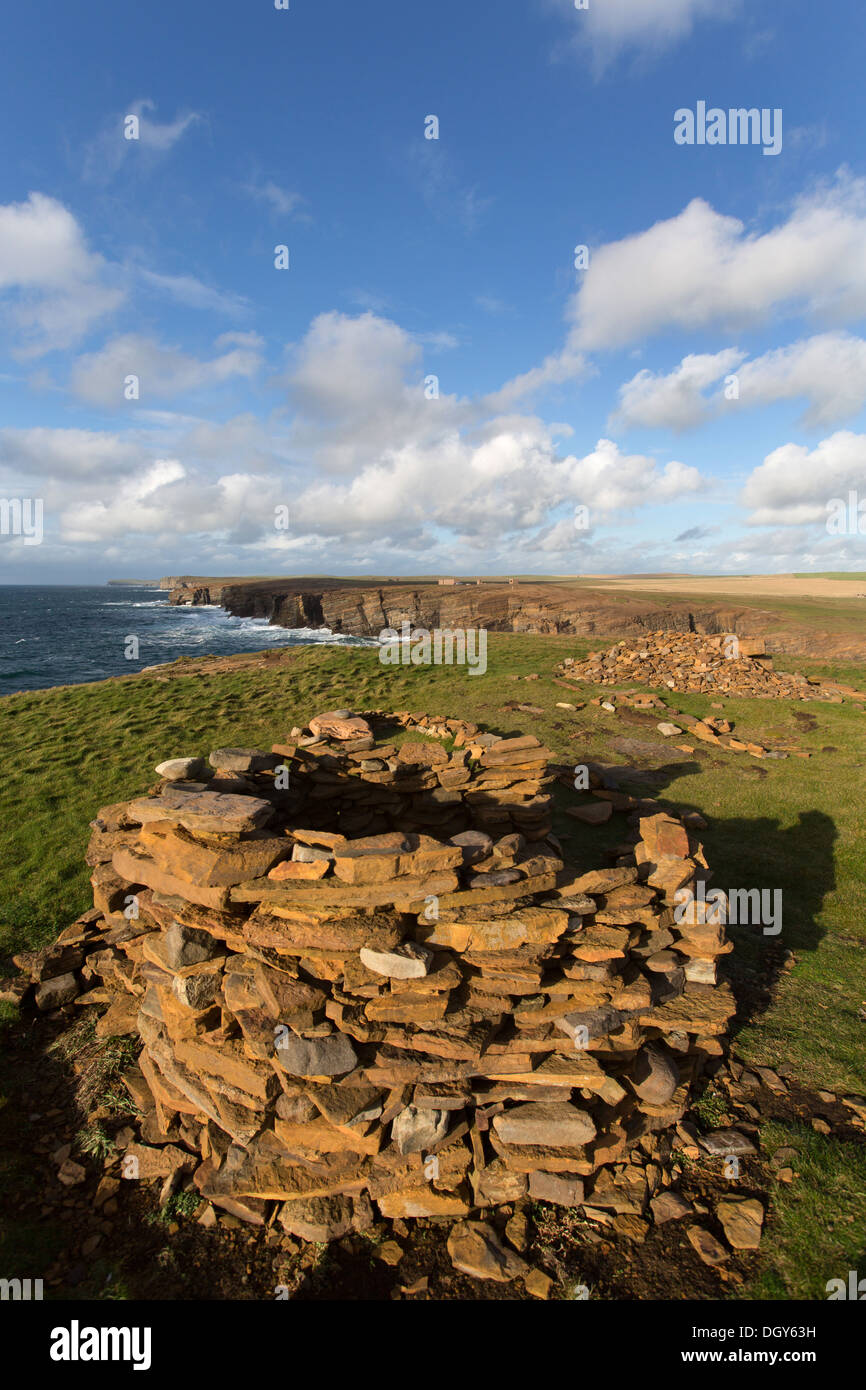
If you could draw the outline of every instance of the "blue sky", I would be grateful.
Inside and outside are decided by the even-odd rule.
[[[188,1],[129,7],[95,1],[10,14],[0,61],[0,120],[7,137],[0,181],[0,498],[43,500],[43,540],[0,534],[0,582],[78,582],[169,573],[608,573],[668,570],[727,573],[866,568],[866,534],[827,532],[827,503],[866,491],[866,185],[862,158],[864,10],[850,0],[819,8],[806,0],[593,0],[581,11],[569,0],[441,0],[435,5],[337,0]],[[706,107],[781,112],[782,146],[675,143],[675,112]],[[289,269],[274,267],[279,245],[289,247]],[[588,247],[588,266],[575,268],[575,246]],[[129,116],[138,118],[138,139],[123,138]],[[435,114],[439,139],[424,138]]]

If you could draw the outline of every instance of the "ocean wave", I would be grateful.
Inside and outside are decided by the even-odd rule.
[[[300,628],[285,630],[300,643],[350,645],[354,646],[379,645],[377,639],[366,638],[349,634],[333,633],[330,629],[324,628],[318,629]]]

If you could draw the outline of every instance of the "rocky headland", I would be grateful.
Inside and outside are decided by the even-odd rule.
[[[854,633],[829,632],[798,624],[776,611],[745,605],[696,604],[653,597],[635,597],[592,588],[578,581],[522,581],[494,580],[450,585],[390,579],[363,584],[352,578],[315,577],[256,579],[173,576],[160,580],[174,605],[219,604],[234,616],[262,618],[287,629],[327,629],[335,633],[359,637],[377,637],[386,627],[399,630],[404,621],[429,630],[483,628],[490,631],[587,637],[637,636],[660,630],[711,635],[734,632],[743,637],[766,638],[768,650],[795,655],[853,660],[866,658],[866,635]]]

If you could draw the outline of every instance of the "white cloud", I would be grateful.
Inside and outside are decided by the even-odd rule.
[[[594,251],[572,306],[574,349],[619,348],[669,329],[694,331],[718,324],[732,328],[757,326],[779,312],[802,313],[836,327],[866,315],[866,182],[841,175],[833,185],[798,199],[788,219],[766,233],[749,233],[740,220],[716,212],[704,199],[694,199],[679,215]]]
[[[415,335],[417,341],[435,352],[447,351],[458,348],[461,344],[459,338],[446,330],[439,330],[426,333],[420,333]]]
[[[491,203],[491,199],[480,195],[476,187],[464,185],[455,170],[451,159],[439,140],[426,140],[420,128],[418,138],[408,151],[408,167],[411,179],[419,189],[428,209],[442,221],[459,223],[467,233],[473,233]]]
[[[710,414],[710,406],[703,394],[704,390],[718,382],[725,374],[733,372],[743,360],[744,354],[733,348],[711,355],[688,355],[675,370],[665,375],[642,370],[620,388],[620,404],[612,422],[626,428],[638,426],[653,428],[665,427],[677,430],[691,428],[703,422]]]
[[[549,355],[540,366],[530,369],[507,382],[498,390],[485,398],[484,405],[491,410],[508,409],[524,399],[532,396],[552,386],[558,386],[591,375],[594,370],[581,353],[576,353],[567,347],[562,351]]]
[[[117,338],[73,364],[73,385],[86,400],[117,405],[125,375],[140,374],[143,406],[127,436],[81,431],[8,431],[0,439],[0,462],[44,470],[46,509],[66,548],[120,545],[132,560],[144,546],[170,570],[182,544],[185,568],[262,568],[256,554],[296,569],[338,555],[343,565],[370,569],[372,556],[389,568],[476,568],[480,550],[498,570],[511,565],[517,547],[525,569],[586,546],[588,537],[573,527],[574,506],[588,506],[593,526],[697,494],[703,485],[699,472],[683,464],[625,452],[606,439],[584,454],[561,448],[572,430],[503,406],[491,411],[489,398],[425,397],[422,346],[398,325],[367,313],[354,318],[334,313],[319,316],[296,348],[285,383],[295,414],[261,421],[249,413],[223,423],[152,408],[150,397],[186,392],[257,368],[260,342],[256,334],[227,334],[216,342],[221,355],[206,363],[137,334]],[[290,532],[275,531],[274,506],[289,504]]]
[[[750,510],[748,523],[755,526],[800,526],[827,523],[827,502],[834,498],[847,498],[848,491],[857,491],[860,497],[866,496],[866,436],[848,431],[839,431],[820,442],[813,450],[790,442],[772,451],[749,477],[743,490],[743,501]]]
[[[74,345],[101,319],[116,311],[124,297],[123,290],[110,283],[111,269],[103,258],[88,248],[83,232],[73,215],[60,202],[41,193],[31,192],[25,202],[0,205],[0,293],[8,318],[18,336],[18,356],[35,356]]]
[[[282,188],[270,179],[260,183],[251,182],[243,185],[243,190],[251,197],[268,205],[275,214],[281,217],[294,217],[301,220],[309,220],[308,215],[302,212],[306,200],[301,194]]]
[[[802,400],[808,403],[802,422],[808,427],[835,425],[854,416],[866,405],[866,341],[843,333],[827,333],[801,340],[745,362],[745,354],[734,347],[712,355],[689,355],[672,372],[662,375],[643,370],[620,388],[620,404],[612,422],[622,427],[689,429],[714,418],[723,410],[735,411],[784,400]],[[732,373],[737,377],[738,396],[727,398],[725,382]],[[718,387],[712,394],[706,394],[709,387]]]
[[[184,134],[203,119],[201,113],[193,111],[181,112],[171,121],[161,123],[147,113],[156,111],[156,104],[149,98],[134,101],[110,119],[95,138],[84,147],[83,177],[89,182],[105,184],[116,174],[126,160],[135,154],[143,155],[150,164],[171,150]],[[130,115],[138,118],[139,130],[138,139],[127,139],[125,133],[125,122]]]
[[[229,331],[219,335],[215,341],[215,347],[220,348],[231,346],[239,346],[257,350],[264,349],[265,341],[263,337],[255,331]]]
[[[222,544],[237,546],[260,542],[274,524],[274,507],[287,499],[277,479],[239,472],[227,473],[212,480],[189,470],[177,459],[157,459],[134,476],[119,483],[108,497],[94,494],[82,499],[67,498],[60,512],[60,537],[66,543],[98,545],[121,536],[150,536],[161,546],[173,536],[194,545],[199,538],[206,538],[211,551]]]
[[[129,473],[138,467],[142,460],[142,448],[135,441],[123,438],[117,434],[79,429],[34,427],[25,429],[7,428],[0,430],[0,468],[6,478],[75,480],[94,479],[109,483],[114,476]]]
[[[472,403],[446,394],[430,401],[424,397],[419,347],[396,325],[368,314],[354,319],[330,313],[315,320],[297,353],[297,365],[287,381],[291,398],[300,411],[290,438],[316,472],[316,480],[297,492],[292,522],[304,536],[328,535],[389,545],[427,545],[434,528],[446,528],[460,538],[478,537],[495,544],[505,533],[546,525],[552,513],[568,503],[588,505],[600,517],[647,502],[665,502],[696,491],[702,483],[698,471],[673,461],[661,469],[653,458],[623,455],[613,443],[604,439],[585,457],[559,455],[555,428],[532,416],[509,413],[500,399],[507,391]]]
[[[250,308],[249,302],[242,296],[210,287],[192,275],[167,275],[140,268],[137,274],[145,284],[189,308],[207,310],[232,316],[247,314]]]
[[[290,400],[296,411],[291,437],[299,456],[326,473],[351,473],[379,457],[387,443],[433,429],[446,411],[450,419],[454,410],[453,397],[430,402],[424,396],[421,345],[395,323],[366,312],[356,318],[333,312],[317,316],[295,353],[294,364],[286,379]]]
[[[482,294],[475,296],[475,304],[486,313],[494,316],[498,316],[512,312],[511,306],[505,301],[495,296]]]
[[[553,0],[564,16],[568,15],[573,29],[570,42],[578,52],[589,48],[598,69],[606,67],[615,56],[623,51],[636,50],[642,54],[655,54],[688,37],[697,23],[705,19],[732,19],[740,7],[736,0],[722,7],[717,0],[590,0],[587,8],[578,10],[574,0]]]
[[[783,400],[803,399],[809,403],[803,423],[809,426],[827,426],[849,419],[860,411],[866,403],[866,340],[845,334],[822,334],[767,353],[742,367],[739,372],[740,403],[745,405]]]
[[[76,395],[94,405],[120,408],[125,404],[124,383],[127,376],[134,375],[139,378],[140,399],[143,403],[170,398],[222,383],[233,377],[251,377],[262,367],[262,358],[255,346],[235,346],[208,361],[203,361],[172,348],[164,347],[153,340],[137,334],[127,334],[113,339],[98,351],[78,358],[70,372],[70,387]]]

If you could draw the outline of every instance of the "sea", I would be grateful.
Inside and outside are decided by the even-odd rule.
[[[287,629],[268,625],[267,619],[233,617],[216,605],[193,607],[170,606],[167,591],[151,587],[113,586],[8,586],[0,586],[0,695],[125,675],[184,656],[221,656],[300,644],[375,645],[371,640],[348,637],[322,629]]]

